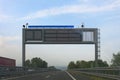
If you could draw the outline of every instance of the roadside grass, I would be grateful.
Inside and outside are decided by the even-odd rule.
[[[114,80],[112,79],[102,78],[97,76],[93,76],[84,74],[84,75],[88,76],[93,80]]]
[[[91,80],[112,80],[114,79],[110,79],[101,77],[90,75],[81,73],[77,71],[67,71],[70,72],[72,74],[76,74],[82,76],[87,77]]]

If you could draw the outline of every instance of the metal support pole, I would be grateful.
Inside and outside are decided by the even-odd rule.
[[[98,62],[98,28],[95,32],[95,67],[99,67]]]
[[[22,65],[24,68],[25,64],[25,44],[23,44],[22,47]]]
[[[98,44],[96,42],[95,47],[95,67],[98,67]]]
[[[22,32],[22,37],[23,35],[22,40],[22,67],[26,66],[25,65],[25,42],[24,44],[25,40],[25,29],[23,29]]]

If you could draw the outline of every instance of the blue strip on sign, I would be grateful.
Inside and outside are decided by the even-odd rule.
[[[48,26],[42,25],[44,26],[28,26],[28,28],[74,28],[74,26],[72,25],[63,25],[65,26],[61,25],[63,26],[59,25],[46,25]]]

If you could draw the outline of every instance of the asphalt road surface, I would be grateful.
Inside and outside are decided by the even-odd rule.
[[[70,71],[70,73],[66,71],[52,71],[50,72],[46,72],[34,74],[27,75],[18,77],[14,77],[6,79],[2,79],[5,80],[92,80],[86,77],[81,75],[80,77],[80,75],[73,72],[72,74]]]

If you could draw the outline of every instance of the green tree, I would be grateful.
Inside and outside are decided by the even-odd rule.
[[[42,61],[42,68],[47,68],[47,64],[48,65],[46,61]]]
[[[76,68],[76,66],[74,62],[75,61],[71,61],[68,65],[68,69],[72,69]]]
[[[31,66],[34,67],[38,67],[42,68],[42,59],[35,57],[36,58],[32,58],[31,61]]]
[[[95,61],[88,61],[88,68],[92,68],[95,67]]]
[[[81,60],[83,61],[76,61],[76,68],[89,68],[94,67],[94,61],[87,61]]]
[[[75,63],[76,67],[76,68],[80,68],[81,66],[81,61],[76,61],[76,65]]]
[[[90,68],[88,66],[88,62],[83,60],[81,62],[81,67],[79,68]]]
[[[31,63],[29,59],[25,61],[25,67],[30,67],[31,65]]]
[[[116,53],[118,54],[113,54],[113,59],[110,61],[112,62],[112,66],[120,66],[120,52]]]
[[[81,60],[83,61],[76,61],[76,62],[75,64],[72,60],[69,64],[68,67],[68,69],[79,68],[90,68],[95,67],[95,61],[87,61]],[[98,60],[98,63],[99,67],[108,67],[108,66],[107,62],[102,60]]]
[[[100,60],[98,60],[98,66],[101,67],[108,67],[109,66],[106,61]]]
[[[34,58],[30,59],[32,60],[26,60],[25,65],[27,67],[40,68],[47,68],[48,65],[46,61],[42,60],[41,58],[36,57]]]

